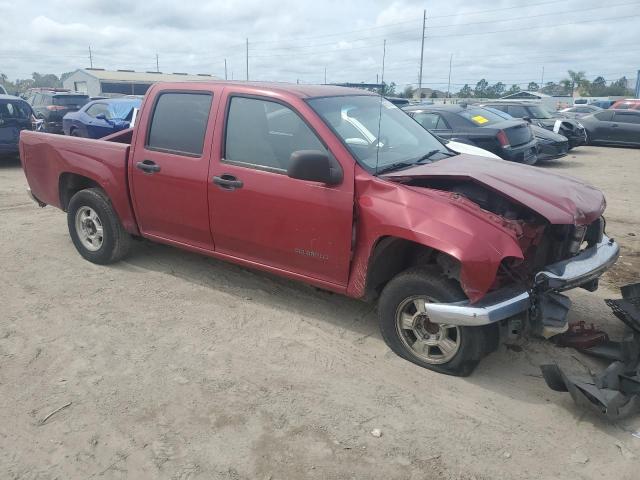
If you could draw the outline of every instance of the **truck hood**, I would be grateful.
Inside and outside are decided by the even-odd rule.
[[[401,178],[446,179],[468,180],[484,186],[510,200],[527,207],[548,220],[551,224],[589,224],[601,216],[606,204],[604,196],[600,190],[577,179],[549,172],[540,168],[465,154],[461,154],[435,162],[384,174],[384,178],[400,180]]]

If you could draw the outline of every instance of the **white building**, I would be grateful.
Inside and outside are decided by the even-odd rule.
[[[218,78],[208,74],[191,75],[182,73],[175,73],[167,74],[159,72],[137,72],[130,70],[120,70],[112,71],[94,68],[77,70],[63,81],[63,87],[73,91],[85,93],[91,97],[100,96],[144,95],[149,87],[154,83],[162,81],[199,81]]]

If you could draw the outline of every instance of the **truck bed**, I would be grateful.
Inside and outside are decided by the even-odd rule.
[[[131,233],[137,233],[137,227],[134,218],[128,193],[127,164],[130,148],[129,144],[110,141],[89,139],[28,131],[21,132],[20,153],[21,162],[33,196],[42,203],[66,210],[65,200],[60,189],[69,182],[77,182],[84,179],[102,188],[108,195],[125,228]]]

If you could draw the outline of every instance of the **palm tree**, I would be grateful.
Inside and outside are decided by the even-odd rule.
[[[577,86],[579,88],[585,85],[587,81],[586,76],[584,71],[579,71],[577,72],[572,70],[568,70],[569,79],[566,79],[561,82],[561,84],[566,85],[570,84],[571,88],[571,97],[574,93]]]

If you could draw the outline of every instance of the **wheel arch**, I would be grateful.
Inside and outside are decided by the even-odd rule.
[[[71,198],[79,191],[89,188],[100,188],[104,193],[104,190],[98,182],[88,177],[79,174],[77,173],[65,172],[59,175],[58,189],[61,209],[66,212]]]

